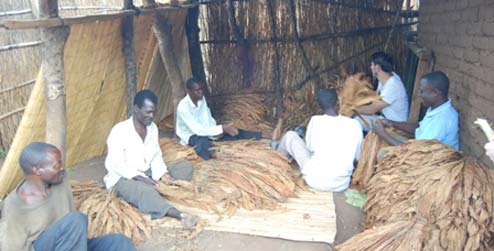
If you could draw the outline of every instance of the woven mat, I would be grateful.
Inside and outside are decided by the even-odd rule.
[[[226,216],[222,218],[212,213],[192,208],[176,205],[180,210],[197,214],[203,219],[207,220],[208,226],[204,230],[210,230],[253,235],[267,237],[279,238],[288,240],[318,242],[333,243],[336,233],[336,215],[334,202],[332,193],[313,190],[297,192],[298,198],[291,198],[277,210],[260,210],[248,211],[240,208],[231,218]],[[161,222],[158,220],[153,223],[159,224],[163,227],[180,227],[179,222],[166,220]]]

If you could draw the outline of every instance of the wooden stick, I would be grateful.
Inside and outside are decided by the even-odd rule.
[[[394,30],[399,17],[400,12],[404,2],[404,0],[402,0],[401,3],[397,8],[396,14],[393,21],[392,26],[389,32],[386,43],[385,44],[383,51],[386,52]]]
[[[136,93],[137,87],[137,71],[135,50],[134,41],[134,20],[133,16],[127,16],[122,18],[121,26],[122,46],[122,51],[124,56],[125,66],[125,82],[126,104],[127,108],[126,113],[129,118],[132,115],[133,107],[133,100]],[[135,9],[132,0],[124,0],[124,9],[129,10]]]
[[[10,16],[19,15],[30,13],[33,11],[29,9],[24,9],[26,10],[10,11],[4,12],[0,12],[0,17],[6,16]]]
[[[15,114],[20,112],[24,111],[25,107],[22,107],[8,113],[1,115],[0,116],[0,120],[2,120]]]
[[[33,42],[28,42],[16,44],[7,45],[5,46],[0,46],[0,51],[7,51],[15,49],[25,48],[28,47],[32,47],[40,45],[43,42],[41,41],[35,41]]]
[[[33,84],[34,84],[36,80],[34,79],[27,81],[17,85],[0,90],[0,94],[17,89],[18,88]]]
[[[273,80],[275,87],[276,98],[275,105],[276,110],[274,113],[274,117],[277,118],[279,117],[279,114],[281,114],[283,109],[283,86],[280,79],[280,71],[281,73],[280,66],[280,56],[278,44],[277,42],[273,42],[274,58],[273,69],[274,73]],[[271,35],[273,39],[277,39],[277,30],[275,17],[275,13],[273,5],[273,1],[267,0],[266,3],[268,8],[268,13]]]
[[[251,62],[249,55],[249,47],[243,35],[243,31],[237,21],[235,14],[235,9],[234,0],[229,0],[227,4],[228,10],[228,15],[233,25],[234,30],[234,34],[237,41],[239,41],[241,47],[240,50],[240,59],[242,66],[242,87],[245,89],[251,86],[252,69]]]
[[[489,124],[486,119],[477,118],[475,122],[474,123],[480,127],[489,141],[490,142],[494,142],[494,132]]]

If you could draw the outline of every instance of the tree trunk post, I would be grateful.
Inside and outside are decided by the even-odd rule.
[[[137,85],[137,71],[135,51],[134,40],[134,16],[127,16],[122,18],[121,26],[122,42],[122,49],[125,63],[126,97],[127,110],[126,112],[128,117],[132,116],[133,106],[133,99],[136,93]],[[124,9],[135,9],[132,0],[124,0]]]
[[[69,34],[69,26],[61,26],[63,27],[43,28],[40,30],[42,42],[41,50],[42,62],[42,71],[45,88],[46,110],[46,142],[54,145],[59,148],[62,154],[62,159],[65,160],[66,142],[66,129],[67,125],[66,116],[66,102],[64,72],[64,46]],[[39,18],[54,18],[58,17],[58,0],[39,0]]]
[[[171,85],[172,91],[172,100],[174,107],[174,121],[176,118],[176,111],[178,104],[181,99],[185,94],[184,86],[184,82],[181,71],[176,58],[174,44],[173,45],[172,25],[167,18],[161,15],[156,14],[155,18],[155,22],[153,25],[153,30],[157,38],[160,55],[166,69],[168,78]]]
[[[192,75],[204,84],[207,85],[201,48],[200,45],[199,34],[200,30],[198,26],[199,11],[199,6],[197,6],[192,8],[188,9],[188,12],[185,26],[188,43],[189,52],[191,67]],[[209,89],[205,86],[204,90],[206,94],[209,94]]]

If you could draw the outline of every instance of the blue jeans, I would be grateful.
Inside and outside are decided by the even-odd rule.
[[[130,239],[121,234],[111,234],[100,237],[89,239],[87,239],[88,225],[87,216],[79,212],[71,212],[44,230],[33,243],[34,249],[38,251],[85,251],[89,250],[94,251],[121,251],[132,251],[136,250]]]

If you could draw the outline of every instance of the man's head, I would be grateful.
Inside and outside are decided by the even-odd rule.
[[[32,142],[25,147],[21,153],[19,160],[19,163],[26,177],[31,177],[42,180],[45,184],[52,185],[60,184],[63,180],[65,173],[64,165],[63,165],[61,157],[61,152],[53,145],[41,142]]]
[[[371,70],[374,77],[377,77],[379,73],[384,72],[391,74],[393,70],[393,62],[392,57],[388,54],[384,52],[380,51],[375,53],[371,55]]]
[[[203,94],[202,85],[199,81],[192,77],[193,78],[189,78],[186,82],[186,87],[187,93],[194,103],[195,103],[203,98]]]
[[[430,106],[435,107],[443,103],[448,97],[449,84],[449,80],[445,73],[439,71],[435,71],[426,74],[422,76],[420,83],[419,94],[423,101],[424,105],[428,107]]]
[[[133,111],[133,115],[136,120],[143,125],[148,126],[152,123],[156,112],[157,102],[157,97],[152,91],[148,90],[141,90],[135,95],[133,105],[134,103]]]
[[[317,101],[321,109],[326,113],[329,111],[332,111],[337,114],[339,110],[339,106],[338,97],[335,89],[333,88],[329,88],[331,89],[322,89],[318,91],[317,96]]]

